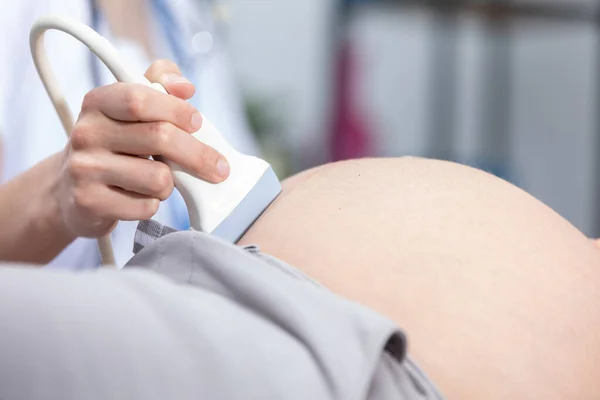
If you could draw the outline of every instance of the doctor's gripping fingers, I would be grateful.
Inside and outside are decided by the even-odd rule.
[[[199,112],[189,103],[175,96],[162,93],[154,89],[141,84],[131,84],[117,83],[112,85],[97,88],[89,92],[84,99],[80,117],[72,132],[71,144],[74,149],[80,151],[96,149],[103,149],[114,153],[138,156],[156,155],[172,161],[207,181],[217,183],[225,179],[229,173],[229,166],[224,157],[211,147],[189,135],[201,128],[202,118]]]

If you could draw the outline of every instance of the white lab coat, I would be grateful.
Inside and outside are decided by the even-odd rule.
[[[0,132],[3,144],[2,164],[3,182],[26,170],[50,155],[63,149],[66,143],[66,137],[59,120],[38,76],[30,56],[29,43],[29,30],[33,22],[40,16],[51,13],[65,15],[91,25],[90,9],[88,0],[3,0],[0,7]],[[244,118],[240,99],[232,80],[226,52],[218,51],[204,59],[194,78],[201,96],[203,114],[215,124],[235,148],[250,154],[256,154],[258,150]],[[83,97],[93,86],[88,50],[74,39],[60,32],[53,31],[46,33],[46,49],[75,118],[80,108]],[[95,239],[78,239],[54,260],[50,265],[77,268],[95,267],[99,261]],[[123,265],[131,256],[136,222],[121,222],[113,233],[113,243],[118,264]],[[99,31],[115,44],[132,67],[143,73],[150,63],[136,44],[114,40],[107,31],[105,24],[101,24]],[[168,4],[175,7],[174,14],[185,28],[185,18],[191,11],[184,7],[193,5],[193,0],[176,0]],[[170,203],[164,203],[155,218],[166,224],[170,223]],[[170,57],[167,47],[160,39],[160,29],[154,29],[158,46],[161,57]],[[102,66],[104,84],[114,80]]]

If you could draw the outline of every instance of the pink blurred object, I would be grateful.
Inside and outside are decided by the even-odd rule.
[[[333,129],[331,135],[331,158],[335,161],[365,157],[371,155],[371,135],[362,116],[362,110],[355,104],[356,94],[356,57],[353,52],[350,43],[346,41],[339,51],[335,74],[336,81]]]

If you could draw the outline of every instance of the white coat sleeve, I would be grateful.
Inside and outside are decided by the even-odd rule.
[[[86,2],[51,0],[26,0],[10,1],[0,2],[0,136],[2,140],[2,150],[0,154],[2,182],[17,175],[64,146],[66,139],[60,123],[37,74],[32,61],[29,45],[29,33],[32,25],[38,17],[51,13],[67,15],[86,22]],[[55,71],[59,76],[62,87],[70,99],[77,98],[87,90],[86,81],[82,79],[86,73],[79,65],[85,65],[87,58],[80,61],[83,47],[61,34],[48,37],[46,45],[54,65],[61,60],[61,53],[56,51],[56,38],[66,58]],[[66,249],[50,265],[71,268],[83,268],[96,266],[98,262],[96,246],[92,239],[78,239]],[[76,110],[80,104],[72,100],[71,105],[72,110]]]
[[[7,153],[12,153],[13,159],[20,148],[13,146],[15,142],[20,140],[24,130],[19,128],[19,122],[28,115],[23,112],[15,114],[15,103],[22,104],[18,101],[14,101],[16,97],[24,98],[22,91],[26,89],[28,82],[23,82],[26,76],[24,72],[32,65],[29,44],[29,31],[36,18],[47,11],[48,7],[45,1],[33,0],[21,0],[19,1],[2,1],[0,12],[0,138],[2,142],[2,150],[0,154],[1,167],[0,182],[12,177],[13,173],[7,168],[11,161],[7,159]]]
[[[8,117],[7,112],[7,106],[10,96],[9,82],[11,71],[18,57],[15,55],[18,42],[15,39],[16,26],[17,17],[19,13],[19,2],[4,2],[2,5],[2,12],[0,12],[0,137],[3,137],[6,131],[6,122]]]

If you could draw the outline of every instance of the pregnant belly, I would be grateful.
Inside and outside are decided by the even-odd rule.
[[[317,168],[284,182],[284,192],[245,235],[240,244],[258,243],[264,251],[295,266],[340,295],[362,303],[394,320],[408,334],[411,354],[450,399],[480,398],[491,399],[600,399],[600,284],[600,251],[568,222],[537,200],[515,187],[486,173],[452,163],[420,159],[404,158],[350,161]]]

